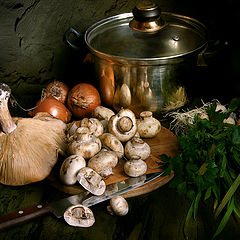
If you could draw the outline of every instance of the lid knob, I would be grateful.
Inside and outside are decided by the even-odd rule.
[[[131,28],[137,31],[146,32],[154,32],[159,30],[164,26],[164,22],[161,18],[161,10],[159,6],[157,4],[150,1],[142,1],[135,6],[132,12],[134,17],[130,22],[129,25]]]

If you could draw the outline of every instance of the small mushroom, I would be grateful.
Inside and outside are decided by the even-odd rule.
[[[132,138],[136,133],[137,131],[137,123],[135,115],[131,110],[127,109],[121,109],[117,114],[111,117],[108,124],[108,128],[109,132],[118,138],[121,142],[125,142]]]
[[[106,185],[102,178],[97,172],[92,169],[88,167],[84,167],[79,170],[77,175],[77,179],[80,185],[84,187],[87,191],[91,192],[93,195],[97,195],[97,196],[101,195],[105,192],[106,186]]]
[[[141,158],[136,156],[137,157],[132,157],[132,159],[128,161],[125,162],[124,167],[124,171],[128,176],[133,177],[138,177],[146,173],[147,169],[147,165],[145,161],[141,160]]]
[[[81,121],[81,122],[80,126],[83,127],[87,127],[89,130],[90,134],[92,134],[96,136],[97,137],[101,136],[103,134],[104,130],[104,128],[101,122],[96,118],[83,118]]]
[[[156,136],[160,131],[161,129],[161,125],[159,121],[156,118],[152,117],[152,112],[150,111],[145,111],[140,113],[140,119],[137,120],[137,128],[141,138],[152,138]]]
[[[92,226],[95,222],[95,219],[93,213],[90,208],[87,207],[80,204],[76,204],[78,205],[73,205],[66,209],[66,210],[64,213],[64,220],[70,225],[76,227],[88,227]]]
[[[111,215],[113,215],[115,214],[119,216],[124,216],[128,213],[129,209],[128,204],[126,200],[126,199],[121,196],[116,196],[110,199],[110,204],[107,208],[107,209]]]
[[[71,140],[69,144],[68,145],[68,150],[69,154],[74,155],[81,155],[84,159],[88,159],[95,155],[96,154],[101,150],[101,141],[95,136],[90,134],[89,129],[85,127],[81,127],[77,129],[75,134],[73,135]]]
[[[60,178],[63,183],[67,185],[74,185],[77,181],[77,174],[80,169],[86,166],[86,162],[84,158],[82,156],[78,155],[72,155],[68,157],[67,157],[63,162],[60,169]]]
[[[147,159],[150,155],[151,150],[149,145],[140,138],[138,137],[134,137],[128,141],[125,146],[125,156],[129,159],[130,159],[134,156],[139,156],[143,160]]]
[[[110,109],[103,106],[98,106],[93,110],[92,115],[95,119],[96,118],[100,120],[109,120],[111,117],[112,116],[116,114]]]
[[[102,146],[103,147],[110,150],[115,152],[117,155],[119,160],[120,159],[123,157],[124,153],[124,148],[120,140],[112,134],[110,133],[103,133],[99,138],[101,142]]]
[[[107,149],[102,149],[100,152],[91,158],[89,160],[87,166],[91,168],[101,175],[104,178],[108,177],[109,175],[113,174],[112,169],[113,168],[117,165],[118,161],[118,159],[117,154],[112,151],[106,150]]]

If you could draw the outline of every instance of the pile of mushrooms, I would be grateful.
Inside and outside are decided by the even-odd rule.
[[[23,185],[43,180],[49,175],[58,158],[58,153],[64,154],[66,147],[66,138],[65,131],[67,127],[64,122],[49,115],[41,114],[36,115],[34,118],[12,118],[8,108],[8,101],[10,97],[11,91],[8,85],[4,83],[0,83],[0,121],[1,125],[0,138],[0,143],[1,147],[0,152],[0,183],[7,185],[16,186]]]
[[[68,185],[80,184],[85,189],[94,195],[98,196],[106,194],[107,188],[104,180],[108,177],[113,174],[113,170],[118,164],[120,159],[124,159],[124,171],[126,175],[136,178],[144,175],[147,170],[147,165],[145,161],[149,156],[151,151],[150,146],[142,139],[147,138],[152,138],[158,134],[161,129],[161,125],[159,121],[152,117],[152,113],[148,111],[142,112],[138,120],[134,113],[128,109],[121,109],[118,113],[114,113],[112,110],[102,106],[98,106],[94,110],[90,118],[83,118],[82,120],[74,121],[68,125],[67,132],[67,151],[68,157],[62,163],[60,170],[60,178],[63,184]],[[116,197],[111,199],[108,209],[112,214],[123,216],[128,213],[128,205],[125,199],[121,197]],[[75,213],[79,210],[78,215],[84,215],[85,207],[76,206],[68,209],[65,220],[71,225],[76,226],[83,226],[75,221],[73,225],[69,220],[73,208]],[[94,221],[88,221],[92,224],[84,224],[85,227],[91,226]]]

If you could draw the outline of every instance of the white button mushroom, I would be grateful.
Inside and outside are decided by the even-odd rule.
[[[105,192],[106,186],[106,185],[102,178],[97,172],[92,169],[88,167],[84,167],[79,170],[77,175],[77,179],[80,185],[84,187],[86,190],[90,192],[94,195],[101,195]]]
[[[110,150],[115,152],[117,155],[120,160],[123,157],[124,153],[124,149],[123,145],[119,139],[112,134],[110,133],[103,133],[99,138],[102,144],[102,148],[103,147]]]
[[[134,137],[128,141],[125,146],[125,156],[129,159],[130,159],[134,156],[139,156],[143,160],[147,159],[150,155],[151,150],[149,145],[140,138],[138,137]]]
[[[88,160],[87,166],[91,168],[101,175],[104,179],[105,178],[110,175],[113,174],[112,169],[113,168],[117,165],[118,161],[118,159],[117,155],[113,151],[109,151],[105,149],[102,149],[100,152]]]
[[[103,134],[104,130],[104,128],[101,122],[96,118],[83,118],[81,121],[81,122],[80,126],[83,127],[87,127],[89,130],[90,134],[92,134],[96,136],[97,137],[101,136]]]
[[[120,141],[125,142],[132,138],[136,133],[137,131],[137,123],[135,115],[131,110],[127,109],[121,109],[117,114],[111,117],[108,123],[108,129],[110,133],[117,137]]]
[[[145,138],[152,138],[156,136],[160,131],[161,129],[161,125],[159,121],[153,117],[152,116],[152,112],[150,111],[145,111],[140,113],[140,119],[137,120],[137,128],[140,135],[140,137]]]
[[[96,118],[100,120],[109,120],[111,117],[112,116],[116,114],[110,109],[103,106],[98,106],[93,110],[92,115],[95,119]]]
[[[68,157],[67,157],[63,162],[60,169],[60,178],[63,183],[67,185],[74,185],[77,181],[77,174],[80,169],[86,166],[86,162],[84,158],[82,156],[78,155],[72,155]]]
[[[124,216],[128,213],[129,209],[128,204],[126,200],[126,199],[121,196],[116,196],[110,199],[110,206],[107,207],[107,209],[111,215],[115,214],[119,216]]]
[[[88,227],[92,226],[95,222],[95,220],[92,210],[87,207],[80,204],[76,204],[78,205],[73,205],[66,209],[66,210],[64,213],[64,219],[69,225],[77,227]]]
[[[128,176],[133,177],[138,177],[146,173],[147,169],[147,165],[145,161],[141,160],[140,157],[134,157],[130,160],[125,162],[124,167],[124,171]]]
[[[85,127],[81,127],[77,129],[76,132],[73,137],[71,142],[68,145],[68,150],[69,154],[73,155],[81,155],[83,158],[88,159],[95,155],[97,153],[101,150],[101,141],[96,136],[92,135],[89,133],[89,129]]]

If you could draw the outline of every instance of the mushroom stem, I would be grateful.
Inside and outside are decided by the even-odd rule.
[[[10,114],[8,107],[8,100],[10,96],[11,92],[9,86],[3,83],[0,83],[0,122],[2,129],[4,133],[8,134],[15,130],[16,129],[16,125],[13,120]]]

